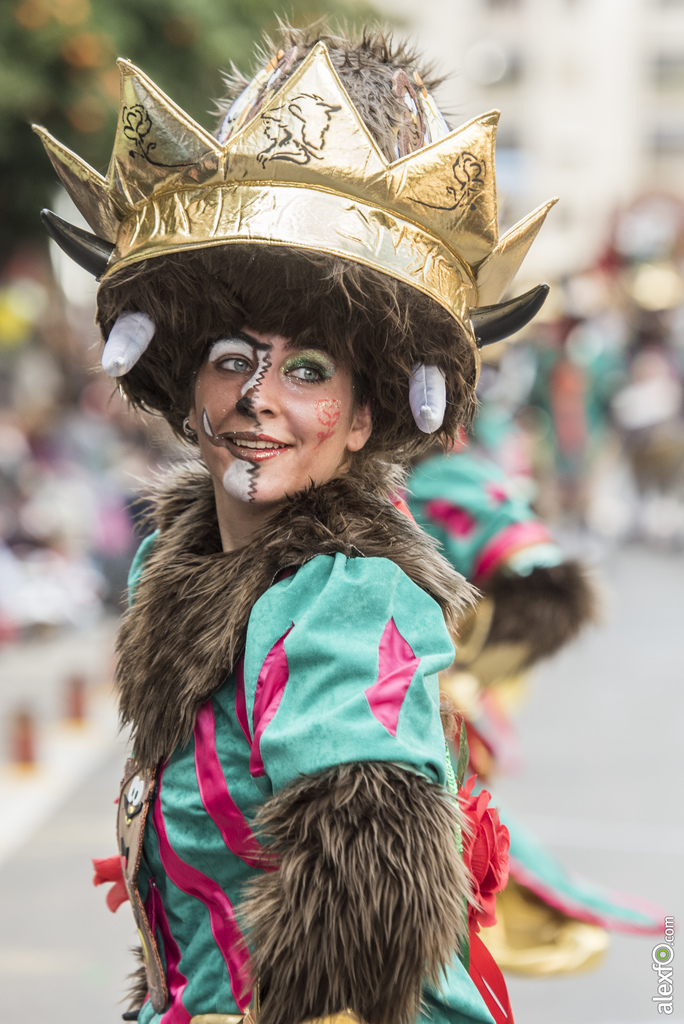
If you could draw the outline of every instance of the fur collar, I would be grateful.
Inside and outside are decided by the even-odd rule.
[[[222,552],[211,478],[201,463],[190,463],[174,470],[154,497],[152,521],[161,531],[119,632],[117,678],[122,726],[130,726],[137,759],[143,766],[152,767],[190,738],[199,708],[220,688],[243,651],[251,608],[283,568],[301,565],[319,553],[388,557],[440,604],[452,633],[465,606],[472,602],[472,589],[448,564],[428,537],[386,498],[373,495],[350,476],[296,494],[276,513],[245,548],[231,552]]]

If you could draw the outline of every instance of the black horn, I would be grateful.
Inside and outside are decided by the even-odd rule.
[[[478,348],[506,338],[521,329],[538,313],[545,301],[549,291],[549,284],[540,284],[527,292],[508,301],[488,306],[472,308],[469,313]]]
[[[114,244],[78,227],[72,225],[49,210],[45,209],[41,211],[41,218],[44,226],[50,236],[69,257],[99,280],[105,270],[114,247]]]

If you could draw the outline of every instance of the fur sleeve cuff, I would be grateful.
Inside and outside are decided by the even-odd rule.
[[[368,1024],[408,1024],[418,1016],[423,977],[439,986],[443,968],[453,957],[466,931],[465,906],[469,893],[468,879],[454,839],[460,813],[446,793],[425,778],[388,763],[370,762],[343,765],[293,783],[265,804],[257,817],[257,826],[280,858],[280,870],[256,879],[242,909],[252,955],[252,970],[260,986],[261,1004],[258,1024],[289,1024],[349,1009]]]
[[[585,567],[578,561],[568,561],[554,567],[537,567],[527,576],[515,576],[499,572],[482,588],[485,595],[493,598],[495,609],[487,643],[524,643],[530,648],[526,667],[556,652],[576,636],[584,626],[597,619],[598,598],[595,585]]]

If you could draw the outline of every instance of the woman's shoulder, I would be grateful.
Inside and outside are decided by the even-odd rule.
[[[435,603],[400,565],[388,556],[349,555],[341,552],[316,554],[303,563],[285,570],[279,574],[272,587],[259,600],[269,599],[282,600],[289,604],[300,603],[304,606],[319,599],[323,591],[334,592],[359,602],[369,599],[386,599],[388,586],[397,594],[418,592],[414,595],[418,600],[422,594],[429,603]]]
[[[279,580],[255,602],[250,616],[248,632],[259,644],[292,628],[310,636],[320,632],[346,637],[346,642],[352,643],[365,633],[382,633],[391,621],[405,637],[411,636],[419,647],[428,646],[428,634],[438,648],[452,649],[440,605],[401,568],[388,557],[350,557],[342,553],[316,555]]]

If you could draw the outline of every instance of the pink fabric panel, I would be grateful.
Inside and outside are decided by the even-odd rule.
[[[265,771],[260,751],[261,738],[267,726],[278,710],[289,676],[289,671],[286,653],[284,647],[284,641],[294,626],[294,622],[271,649],[265,659],[258,677],[255,694],[253,719],[254,737],[250,759],[250,771],[253,776],[264,776]]]
[[[242,813],[230,795],[217,753],[215,739],[215,718],[213,705],[210,700],[198,713],[194,732],[196,773],[201,799],[207,812],[219,830],[226,846],[230,851],[252,867],[259,868],[267,871],[276,870],[277,866],[258,842]]]
[[[569,917],[610,930],[634,934],[662,934],[664,911],[656,905],[632,896],[626,896],[606,890],[608,896],[612,896],[616,902],[623,902],[627,909],[631,909],[652,917],[652,924],[641,924],[629,922],[602,912],[598,908],[594,910],[540,880],[537,876],[520,862],[509,856],[509,873],[519,884],[527,888],[550,906]]]
[[[482,549],[474,566],[474,578],[483,578],[492,572],[510,556],[521,549],[537,544],[553,542],[553,538],[544,524],[536,520],[531,520],[512,524],[499,532]]]
[[[474,531],[477,525],[477,520],[464,509],[444,499],[434,499],[425,504],[425,514],[434,522],[445,528],[449,534],[460,539],[467,537]]]
[[[383,633],[379,647],[379,669],[377,681],[365,691],[371,711],[376,718],[392,735],[396,736],[400,711],[406,694],[420,661],[408,643],[400,634],[393,619],[390,619]]]
[[[251,747],[252,739],[249,729],[249,727],[246,705],[244,677],[244,657],[240,657],[235,670],[236,678],[236,691],[235,706],[236,716],[247,741]]]
[[[506,501],[508,496],[506,491],[499,483],[491,482],[486,485],[486,492],[495,504],[501,504]]]
[[[165,871],[170,879],[180,890],[204,903],[209,913],[212,933],[227,966],[232,994],[241,1012],[246,1011],[251,995],[248,968],[248,954],[243,936],[236,922],[233,905],[217,882],[182,860],[173,849],[168,838],[162,808],[162,789],[163,773],[160,773],[158,795],[154,802],[153,819],[158,838],[160,856]]]
[[[155,885],[151,885],[145,905],[146,911],[153,933],[157,927],[163,939],[166,964],[166,978],[171,1004],[161,1019],[162,1024],[188,1024],[191,1018],[190,1014],[183,1004],[182,999],[183,993],[187,983],[187,978],[180,972],[179,965],[181,956],[179,947],[172,934],[159,892]]]

